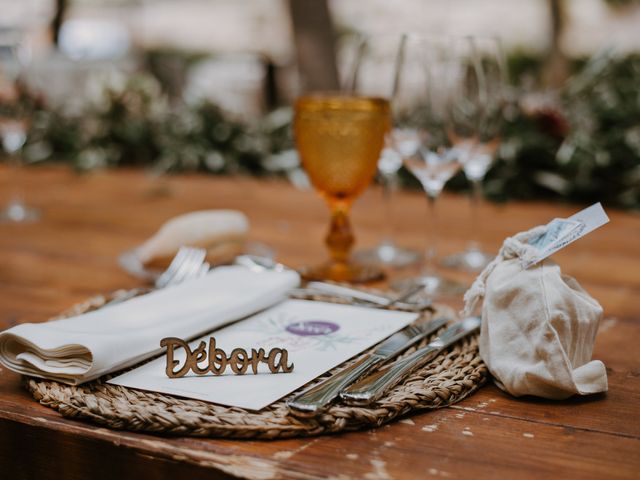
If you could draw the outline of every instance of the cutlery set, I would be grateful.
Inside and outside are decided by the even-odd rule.
[[[468,317],[448,327],[435,340],[389,366],[384,365],[406,350],[445,326],[449,319],[438,318],[413,324],[395,333],[375,347],[371,353],[329,378],[301,393],[287,402],[288,409],[294,416],[311,417],[321,414],[338,398],[349,405],[366,406],[375,402],[409,375],[437,357],[441,352],[463,338],[479,329],[481,321],[479,317]],[[403,310],[421,312],[430,309],[432,305],[431,300],[409,301],[412,297],[422,290],[422,285],[415,285],[394,296],[390,296],[327,282],[308,282],[304,287],[292,289],[289,295],[328,295],[346,300],[353,304],[375,308],[396,307]],[[155,281],[155,288],[163,288],[205,275],[211,267],[205,260],[206,252],[201,249],[182,246],[169,266]],[[239,255],[234,263],[256,271],[282,271],[292,269],[269,258],[252,255]],[[150,291],[146,289],[133,289],[130,294],[109,302],[117,303]]]
[[[309,417],[321,414],[337,398],[350,405],[365,406],[372,404],[409,375],[435,358],[444,350],[463,338],[479,329],[481,321],[479,317],[468,317],[450,326],[440,335],[428,344],[386,368],[378,369],[377,368],[447,324],[447,319],[441,318],[409,326],[393,335],[381,343],[367,356],[333,376],[295,397],[287,402],[290,412],[296,416]],[[367,375],[371,371],[375,372]]]
[[[388,391],[417,370],[435,358],[444,350],[456,342],[479,329],[481,322],[480,317],[468,317],[448,327],[438,338],[387,368],[379,370],[357,382],[339,394],[345,402],[351,405],[368,405],[376,401]]]
[[[430,321],[411,325],[392,335],[380,344],[367,356],[341,371],[329,379],[313,387],[292,399],[288,403],[289,408],[301,416],[312,416],[321,412],[351,384],[372,370],[434,332],[446,324],[446,319],[440,318]]]

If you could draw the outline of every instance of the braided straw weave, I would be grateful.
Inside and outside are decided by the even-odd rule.
[[[487,370],[478,353],[477,335],[461,341],[441,354],[429,364],[415,372],[370,408],[349,406],[339,403],[332,406],[321,416],[309,419],[299,419],[288,414],[285,398],[258,412],[218,405],[197,400],[184,399],[164,394],[142,391],[105,383],[107,376],[77,387],[37,378],[25,377],[24,385],[40,403],[59,411],[64,417],[80,419],[116,429],[188,436],[273,439],[315,435],[380,426],[403,415],[421,410],[441,408],[456,403],[471,394],[483,384],[487,377]],[[99,308],[112,297],[99,296],[77,305],[57,318],[74,315]],[[438,306],[435,312],[427,312],[426,316],[453,315],[450,307]],[[314,381],[319,382],[360,358],[356,357]],[[429,340],[423,340],[420,344],[405,352],[403,356],[426,344]]]

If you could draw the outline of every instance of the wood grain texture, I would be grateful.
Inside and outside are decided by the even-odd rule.
[[[610,391],[600,396],[555,402],[532,399],[514,399],[490,385],[455,407],[417,415],[380,429],[325,437],[270,442],[169,438],[114,431],[64,419],[59,414],[34,402],[21,387],[19,376],[0,368],[0,469],[3,478],[89,478],[141,478],[341,478],[391,479],[428,478],[636,478],[640,465],[640,305],[640,215],[612,211],[611,223],[555,255],[554,259],[604,305],[605,317],[598,335],[594,356],[607,364]],[[28,199],[45,210],[42,222],[31,225],[0,225],[0,329],[26,321],[41,321],[95,293],[139,286],[139,282],[119,269],[116,260],[119,253],[142,242],[166,219],[189,210],[232,207],[246,212],[252,224],[251,238],[274,247],[280,260],[296,267],[326,258],[322,241],[329,213],[314,193],[297,191],[281,181],[191,175],[154,180],[137,171],[107,172],[78,176],[64,168],[35,168],[22,177]],[[530,203],[485,207],[481,238],[486,247],[496,250],[505,236],[578,210],[580,206]],[[463,249],[469,236],[469,209],[466,197],[445,195],[438,204],[442,255]],[[425,200],[418,192],[402,194],[397,203],[395,217],[399,238],[404,245],[422,248]],[[372,189],[357,203],[353,217],[358,246],[373,245],[379,240],[380,193]],[[5,202],[16,179],[0,167],[0,202]],[[452,275],[469,283],[474,277],[465,273]],[[409,270],[391,273],[395,277],[414,273]],[[460,307],[460,299],[448,299],[453,306]]]

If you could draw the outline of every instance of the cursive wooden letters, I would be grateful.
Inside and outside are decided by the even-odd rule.
[[[190,370],[197,375],[204,375],[210,372],[216,375],[222,375],[228,366],[234,374],[241,375],[245,374],[251,366],[252,374],[257,374],[259,363],[266,363],[271,373],[288,373],[294,369],[294,364],[288,364],[288,350],[280,348],[273,348],[266,354],[264,349],[251,349],[250,356],[244,348],[234,348],[229,356],[222,350],[216,347],[215,337],[210,337],[208,349],[205,341],[201,341],[195,349],[191,350],[187,342],[181,339],[173,337],[162,338],[160,347],[167,347],[165,374],[171,378],[179,378],[185,376]],[[183,348],[186,353],[186,358],[183,365],[179,366],[179,361],[174,358],[175,348]]]

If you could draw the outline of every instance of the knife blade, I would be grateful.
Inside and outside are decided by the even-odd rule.
[[[480,317],[468,317],[450,327],[437,338],[426,346],[417,350],[410,355],[387,368],[376,372],[363,378],[346,389],[339,395],[346,404],[362,406],[368,405],[374,402],[414,371],[423,366],[434,358],[442,351],[457,341],[479,329],[481,322]]]
[[[311,417],[319,414],[327,408],[332,401],[338,397],[341,391],[351,383],[355,381],[372,368],[392,358],[410,346],[418,342],[447,323],[447,318],[438,318],[427,322],[420,322],[409,326],[392,335],[378,345],[372,353],[324,381],[288,401],[289,410],[293,415],[303,417]]]
[[[413,302],[407,301],[420,291],[424,289],[423,285],[418,285],[394,297],[377,294],[354,288],[325,282],[308,282],[305,287],[292,290],[291,293],[307,295],[321,294],[330,295],[348,299],[355,303],[360,303],[360,302],[381,308],[387,308],[391,306],[395,306],[403,310],[414,311],[423,311],[431,307],[432,303],[430,299]]]

